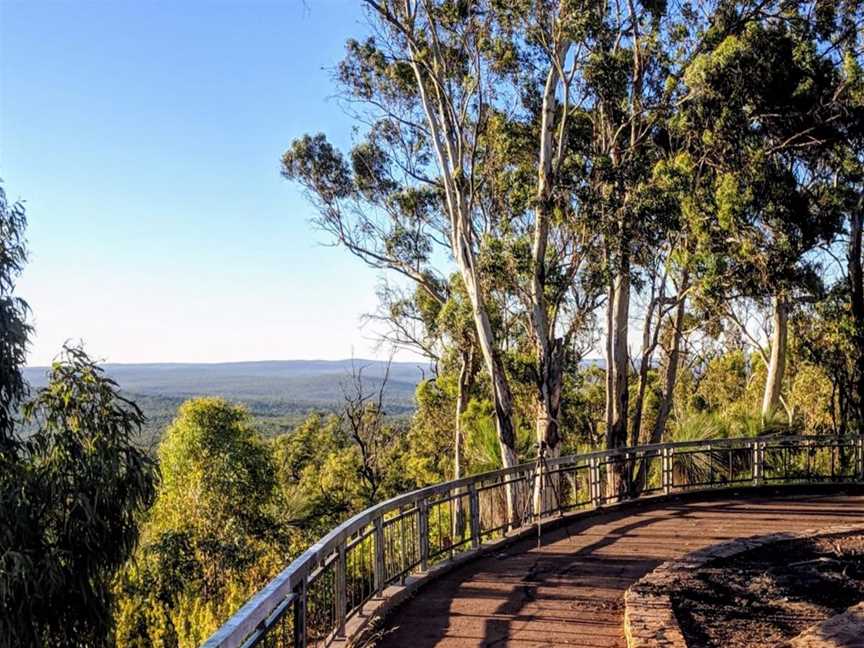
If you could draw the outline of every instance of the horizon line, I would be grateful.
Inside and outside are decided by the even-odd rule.
[[[339,359],[305,358],[259,360],[209,361],[159,361],[137,362],[108,362],[97,360],[96,364],[101,367],[114,366],[123,366],[150,367],[170,365],[179,366],[208,366],[254,364],[304,363],[328,363],[332,364],[349,362],[387,364],[387,360],[368,358],[352,358],[348,357]],[[400,360],[393,359],[390,363],[396,365],[406,365],[410,364],[419,365],[427,364],[431,365],[435,363],[430,359]],[[39,364],[31,365],[24,365],[24,369],[50,369],[52,364]],[[595,358],[583,358],[580,363],[603,361],[602,357]]]

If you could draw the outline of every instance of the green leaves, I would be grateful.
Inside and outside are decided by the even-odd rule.
[[[154,499],[156,471],[152,460],[133,443],[145,418],[135,405],[120,395],[118,388],[80,348],[68,346],[53,365],[48,385],[23,407],[25,423],[32,432],[13,453],[0,457],[0,630],[0,643],[15,645],[64,646],[108,646],[111,637],[110,586],[115,573],[131,554],[138,537],[138,518]]]
[[[197,646],[249,594],[268,579],[284,554],[281,529],[273,510],[277,474],[270,449],[253,426],[247,410],[218,398],[202,398],[185,401],[163,439],[158,451],[162,477],[158,496],[143,525],[143,544],[115,585],[122,594],[116,613],[120,644]]]
[[[15,283],[27,260],[27,251],[25,238],[26,216],[23,204],[19,202],[9,203],[2,185],[0,185],[0,455],[7,452],[14,452],[16,442],[14,430],[17,406],[27,393],[27,387],[20,370],[26,360],[26,352],[32,328],[28,321],[29,307],[23,299],[14,295]]]
[[[313,136],[306,135],[294,141],[289,149],[282,157],[282,174],[286,179],[297,180],[310,188],[327,203],[349,196],[353,189],[350,172],[342,156],[327,140],[324,134],[320,133]]]

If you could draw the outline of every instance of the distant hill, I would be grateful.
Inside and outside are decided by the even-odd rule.
[[[197,396],[219,396],[242,403],[272,432],[277,432],[313,411],[337,411],[344,399],[342,387],[351,381],[352,366],[363,370],[364,388],[371,390],[380,387],[386,368],[386,362],[357,359],[331,361],[313,360],[267,361],[205,364],[191,363],[103,364],[106,373],[118,383],[123,391],[139,404],[150,419],[145,442],[154,442],[184,400]],[[385,392],[385,406],[389,414],[402,415],[413,412],[415,387],[424,375],[430,376],[430,367],[419,362],[393,362]],[[32,386],[37,388],[46,385],[48,368],[44,367],[30,367],[25,370],[25,376]]]

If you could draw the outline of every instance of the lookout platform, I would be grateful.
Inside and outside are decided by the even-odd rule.
[[[412,598],[390,612],[376,635],[378,648],[544,647],[549,646],[626,647],[623,625],[624,595],[627,588],[660,564],[707,546],[742,537],[864,522],[864,495],[832,492],[790,494],[722,494],[709,498],[685,498],[651,502],[644,501],[562,520],[558,527],[544,532],[540,549],[533,536],[467,563],[429,582]]]

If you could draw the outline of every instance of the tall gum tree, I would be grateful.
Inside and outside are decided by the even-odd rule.
[[[767,368],[761,411],[764,419],[772,417],[781,402],[787,351],[789,311],[795,301],[811,298],[819,284],[819,261],[810,253],[833,237],[839,225],[839,213],[823,168],[825,157],[838,140],[842,82],[830,53],[830,31],[804,15],[809,9],[807,3],[766,3],[759,14],[734,33],[725,36],[694,60],[684,79],[688,92],[681,123],[694,133],[694,154],[709,168],[706,213],[710,217],[703,226],[699,252],[702,262],[701,283],[718,304],[724,304],[732,322],[738,321],[729,307],[737,297],[770,303],[771,320],[770,349],[762,352]],[[752,335],[738,322],[744,335]]]
[[[690,97],[682,80],[694,59],[718,44],[726,34],[740,32],[750,21],[772,14],[780,4],[765,0],[730,2],[719,0],[680,3],[627,1],[592,3],[601,18],[585,41],[588,56],[578,79],[580,90],[588,95],[592,128],[592,159],[590,167],[591,207],[603,236],[607,282],[605,351],[606,361],[606,447],[615,448],[625,445],[634,435],[641,436],[641,431],[629,428],[641,426],[641,412],[631,420],[630,320],[634,318],[634,295],[639,296],[657,263],[656,250],[668,243],[668,234],[675,229],[675,207],[665,214],[652,195],[653,175],[657,165],[671,156],[681,140],[670,137],[670,124]],[[609,497],[624,496],[628,481],[624,465],[613,465],[608,478]],[[646,371],[650,367],[654,335],[650,333],[651,320],[657,313],[650,298],[641,315],[649,333],[642,359]],[[679,281],[679,291],[690,291],[688,281]],[[673,384],[677,374],[673,364],[667,377]],[[638,410],[645,390],[635,396]]]
[[[563,440],[561,415],[564,374],[578,363],[577,341],[590,336],[598,297],[596,263],[598,233],[585,218],[580,193],[584,191],[588,146],[585,96],[572,96],[585,52],[585,42],[598,19],[595,3],[559,0],[523,2],[492,2],[495,32],[499,39],[498,56],[490,56],[493,65],[504,65],[512,87],[511,93],[519,98],[519,108],[498,115],[496,137],[503,147],[485,170],[502,190],[503,200],[494,208],[507,215],[507,227],[501,229],[514,270],[511,291],[518,299],[533,363],[535,439],[548,457],[559,457]],[[535,507],[539,506],[540,482],[535,483]],[[545,508],[555,503],[554,482]],[[507,55],[517,64],[506,66]]]
[[[600,3],[601,19],[587,41],[589,52],[582,74],[585,90],[591,98],[592,152],[590,179],[595,217],[603,233],[607,284],[605,349],[606,371],[606,448],[626,446],[628,438],[630,364],[629,343],[633,274],[656,229],[639,201],[639,188],[650,178],[650,169],[656,158],[655,133],[664,116],[663,107],[667,99],[664,83],[668,74],[669,62],[665,60],[664,47],[670,43],[670,28],[679,18],[666,12],[665,3]],[[623,465],[615,464],[609,472],[608,486],[612,498],[623,495],[626,484]]]
[[[400,2],[366,0],[365,5],[374,37],[363,42],[349,41],[347,58],[339,66],[338,77],[349,105],[358,112],[358,120],[371,124],[366,140],[352,150],[351,165],[320,136],[296,141],[282,160],[285,176],[302,181],[316,200],[323,218],[340,238],[345,230],[363,237],[372,231],[377,247],[360,251],[376,262],[425,282],[426,273],[419,268],[429,265],[429,249],[416,250],[411,232],[435,230],[430,236],[435,243],[444,245],[457,267],[471,307],[478,346],[490,379],[497,434],[504,467],[517,464],[512,395],[489,309],[478,256],[482,233],[491,229],[490,217],[480,210],[485,129],[496,95],[496,75],[480,54],[489,33],[489,17],[477,7],[459,3],[408,0]],[[518,523],[516,486],[507,488],[508,509],[512,524]],[[408,246],[407,260],[401,253]]]

